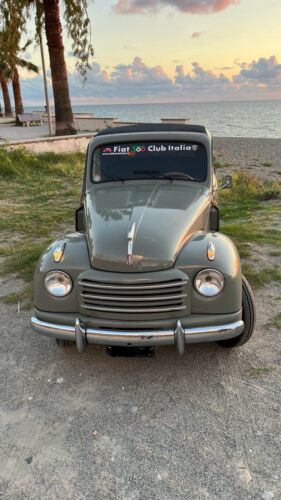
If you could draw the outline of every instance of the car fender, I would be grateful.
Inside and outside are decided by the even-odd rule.
[[[205,314],[220,314],[237,312],[241,309],[242,301],[242,277],[240,260],[238,252],[232,240],[219,232],[200,231],[193,234],[179,254],[175,266],[186,273],[191,281],[191,312]],[[224,287],[220,294],[215,297],[204,297],[195,291],[193,283],[196,275],[200,270],[209,268],[219,270],[224,275]],[[215,248],[215,257],[213,261],[209,260],[207,254],[208,246],[211,241]]]
[[[42,254],[39,260],[35,271],[34,280],[34,287],[35,307],[40,310],[54,312],[77,312],[78,308],[77,291],[75,284],[78,276],[81,272],[90,268],[90,263],[87,244],[85,235],[77,232],[62,237],[53,242]],[[54,297],[49,294],[44,285],[44,278],[47,273],[54,270],[60,270],[66,272],[71,278],[73,282],[73,287],[71,292],[65,297]],[[60,262],[54,262],[54,251],[64,245],[64,251]]]

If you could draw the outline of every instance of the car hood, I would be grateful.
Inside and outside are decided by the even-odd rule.
[[[177,256],[189,237],[194,231],[206,228],[208,219],[209,191],[201,184],[173,181],[137,181],[139,182],[113,183],[107,183],[93,187],[86,193],[85,200],[86,234],[92,267],[102,270],[117,272],[144,272],[165,269],[173,267]],[[128,234],[134,226],[133,246],[131,262],[128,264]]]

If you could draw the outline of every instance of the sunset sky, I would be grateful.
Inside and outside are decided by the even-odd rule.
[[[75,72],[74,59],[71,54],[71,42],[65,37],[65,46],[72,100],[75,104],[123,102],[174,102],[257,99],[272,99],[281,98],[281,39],[280,32],[281,0],[96,0],[90,3],[89,12],[92,25],[95,55],[86,86],[82,86],[80,78]],[[23,73],[22,87],[26,104],[38,104],[44,102],[42,78]],[[26,55],[40,66],[39,51],[35,48]]]

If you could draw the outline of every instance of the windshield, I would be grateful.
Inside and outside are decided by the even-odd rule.
[[[207,156],[206,151],[203,145],[199,144],[184,142],[165,142],[117,143],[100,146],[95,150],[93,158],[93,167],[92,178],[93,182],[98,183],[110,181],[122,181],[136,179],[163,179],[193,181],[201,182],[205,180],[207,175]]]

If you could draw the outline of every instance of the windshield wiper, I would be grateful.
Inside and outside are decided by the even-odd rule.
[[[168,172],[167,174],[163,174],[163,177],[175,179],[176,177],[180,177],[185,178],[190,181],[194,181],[198,180],[196,179],[190,175],[185,173],[186,172]]]
[[[151,178],[156,179],[165,179],[173,181],[173,177],[163,174],[158,171],[154,170],[137,170],[133,171],[134,174],[149,175]]]
[[[172,181],[177,178],[175,177],[180,177],[185,178],[190,181],[195,181],[196,179],[191,176],[190,175],[183,172],[169,172],[166,174],[164,174],[158,171],[154,170],[137,170],[132,172],[135,174],[142,174],[152,176],[153,174],[153,178],[157,179],[167,179]]]

